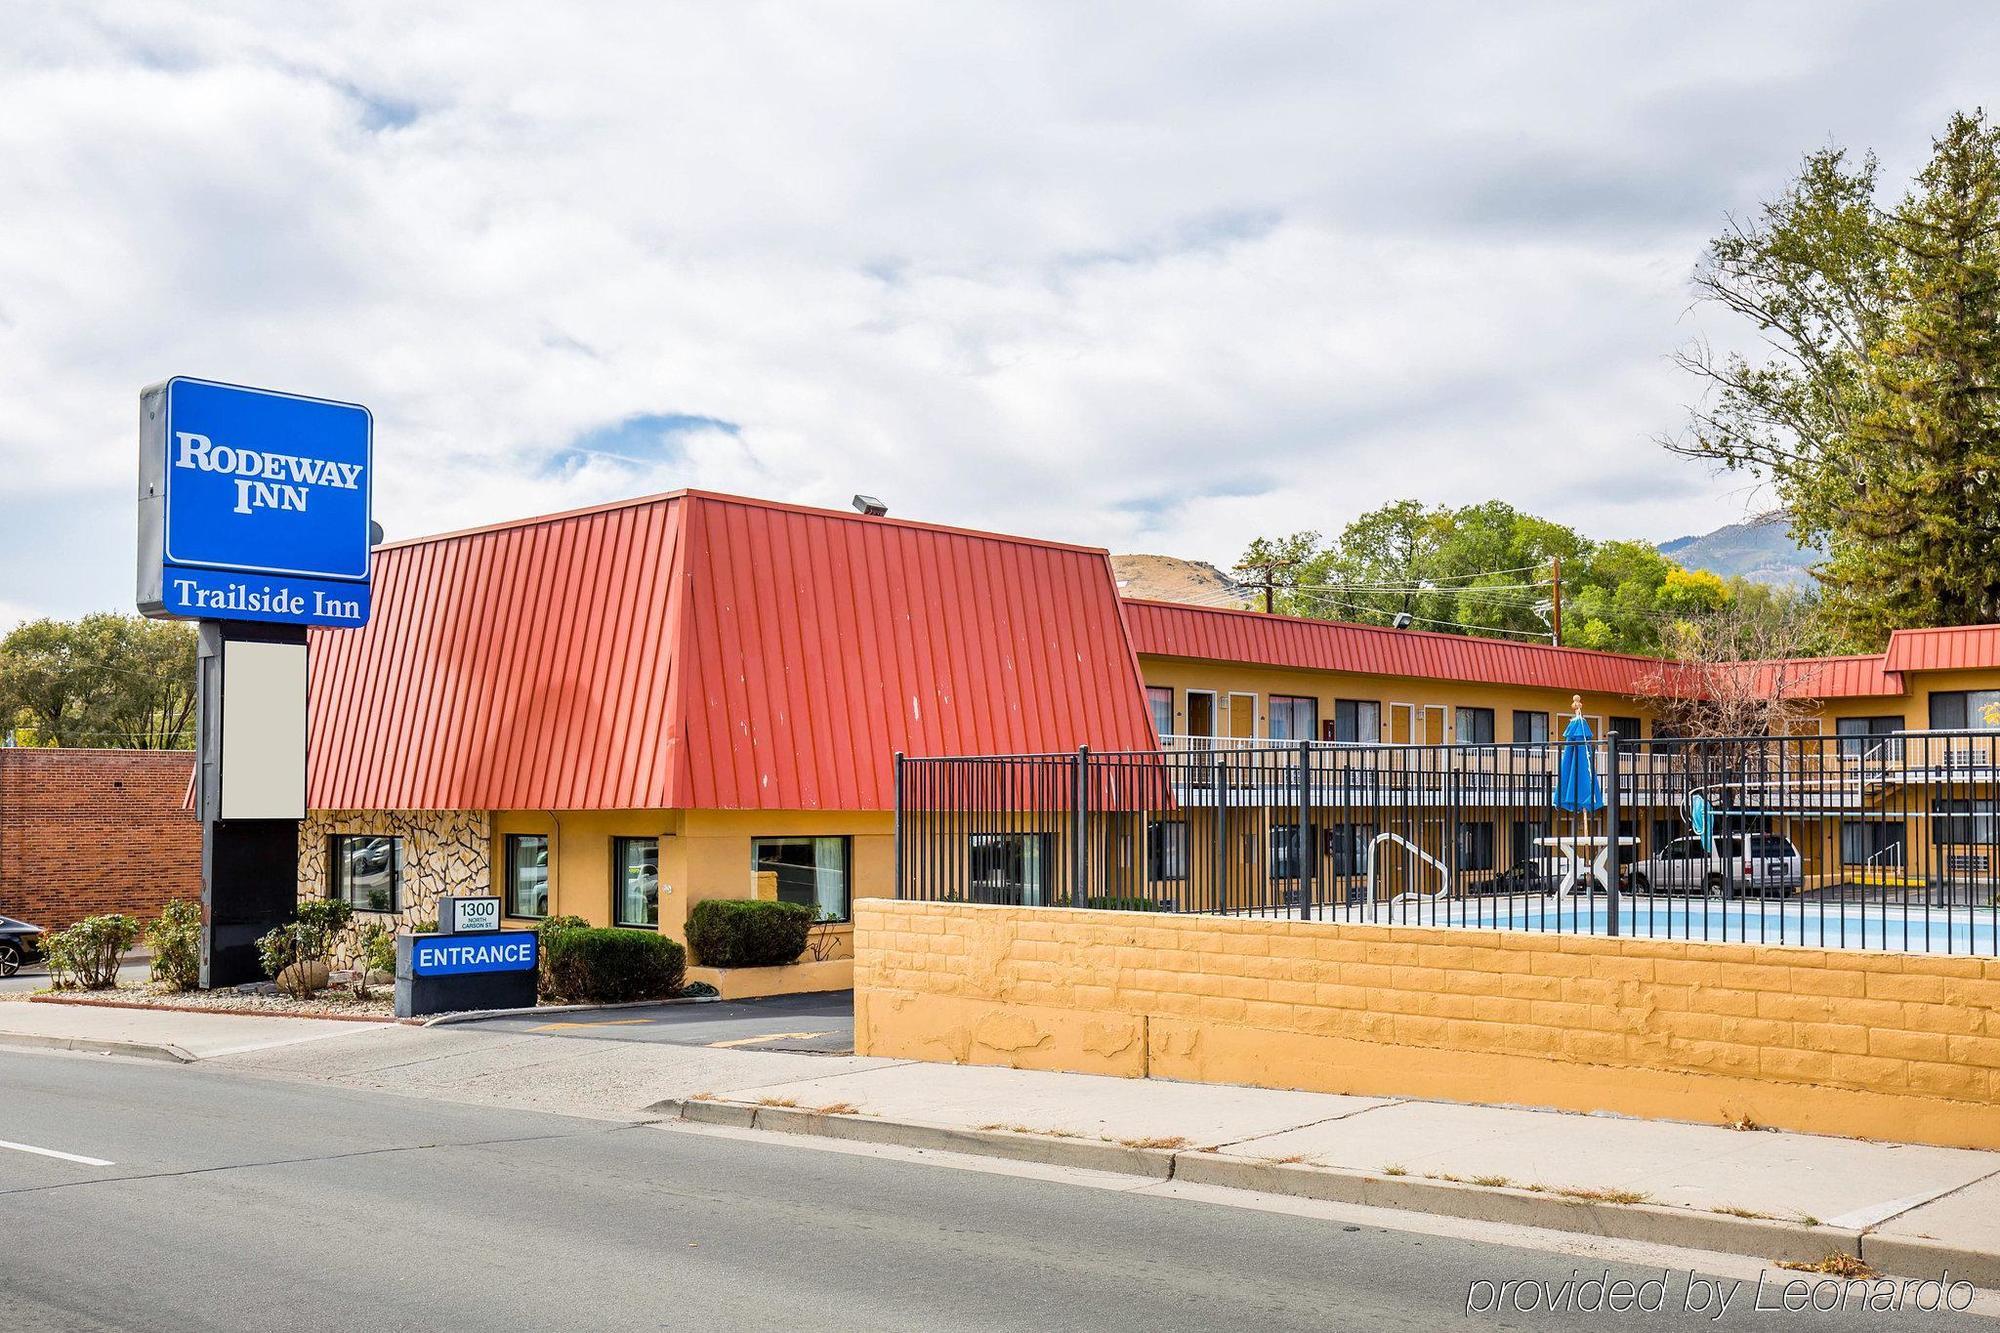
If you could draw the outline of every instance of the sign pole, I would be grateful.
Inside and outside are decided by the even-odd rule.
[[[304,656],[306,627],[205,620],[199,623],[196,741],[198,758],[197,812],[202,825],[202,911],[201,986],[205,988],[233,986],[266,980],[255,941],[292,919],[297,903],[299,817],[223,818],[224,668],[228,643],[292,645]]]

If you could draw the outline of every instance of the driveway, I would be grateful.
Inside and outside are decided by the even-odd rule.
[[[24,964],[13,977],[0,978],[0,994],[11,992],[31,992],[47,989],[51,984],[47,966],[43,961]],[[150,956],[129,957],[119,968],[118,980],[120,985],[138,985],[150,979]]]
[[[667,1004],[490,1019],[475,1024],[480,1031],[502,1030],[551,1036],[734,1049],[837,1055],[852,1054],[854,1043],[852,991],[819,994],[783,996],[755,1000],[686,1004]]]

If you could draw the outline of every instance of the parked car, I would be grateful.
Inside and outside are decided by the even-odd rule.
[[[1715,896],[1795,891],[1803,886],[1802,858],[1796,846],[1783,835],[1756,833],[1716,838],[1713,850],[1704,848],[1699,838],[1691,836],[1673,840],[1633,867],[1634,886],[1639,892],[1700,893]]]
[[[44,928],[0,915],[0,978],[14,975],[23,963],[38,960],[42,955],[41,941],[45,933]]]

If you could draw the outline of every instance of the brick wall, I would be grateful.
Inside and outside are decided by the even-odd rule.
[[[857,1050],[869,1055],[1626,1113],[1712,1122],[1747,1118],[1773,1127],[1989,1148],[2000,1147],[2000,960],[1482,931],[865,900],[856,903]]]
[[[200,824],[182,807],[194,756],[188,752],[0,748],[0,913],[57,929],[88,915],[117,911],[153,917],[168,899],[200,897]]]

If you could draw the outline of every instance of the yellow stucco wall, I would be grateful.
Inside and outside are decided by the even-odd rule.
[[[1231,735],[1230,694],[1255,695],[1254,736],[1269,735],[1268,699],[1273,694],[1316,698],[1320,721],[1331,719],[1337,699],[1373,700],[1381,705],[1382,741],[1390,741],[1391,703],[1445,707],[1445,742],[1454,740],[1458,706],[1494,710],[1494,741],[1503,744],[1514,740],[1512,712],[1516,710],[1537,711],[1567,719],[1575,691],[1487,685],[1425,679],[1261,667],[1237,663],[1143,656],[1139,659],[1146,684],[1175,690],[1175,731],[1186,733],[1188,689],[1215,691],[1217,699],[1216,735]],[[1584,693],[1583,712],[1602,719],[1614,716],[1640,716],[1651,734],[1651,716],[1635,702],[1621,696]],[[1552,722],[1552,734],[1561,730],[1559,720]]]
[[[752,838],[770,836],[847,836],[852,839],[851,888],[854,898],[893,894],[893,816],[887,812],[654,811],[500,812],[493,817],[493,865],[505,865],[504,839],[510,832],[550,835],[549,912],[582,916],[596,926],[613,924],[613,838],[658,837],[660,866],[660,930],[682,940],[691,903],[710,897],[743,898],[753,897]],[[850,957],[851,927],[840,927],[832,958]],[[496,875],[495,892],[505,894]]]
[[[1715,1122],[1745,1116],[1759,1124],[1805,1131],[2000,1149],[2000,960],[1495,932],[872,900],[856,909],[857,1052],[868,1055],[1339,1092],[1518,1104]]]

